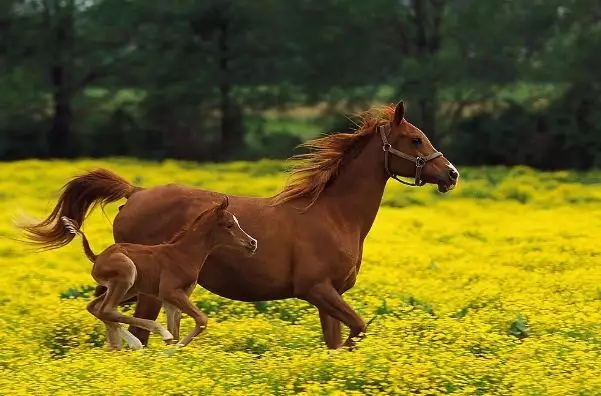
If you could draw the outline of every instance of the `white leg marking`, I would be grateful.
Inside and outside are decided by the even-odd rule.
[[[159,332],[162,337],[164,341],[170,341],[174,338],[172,334],[166,329],[163,326],[159,325]]]
[[[121,327],[120,326],[119,330],[121,337],[125,340],[129,347],[135,350],[138,350],[143,349],[143,345],[140,340],[127,330]]]

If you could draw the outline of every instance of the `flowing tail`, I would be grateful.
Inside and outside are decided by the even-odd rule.
[[[66,245],[76,236],[61,224],[61,218],[65,217],[72,220],[76,224],[82,224],[87,214],[99,204],[103,207],[109,203],[117,201],[123,198],[128,198],[137,191],[142,190],[142,188],[134,186],[116,174],[106,169],[97,169],[75,177],[63,186],[61,195],[55,207],[45,220],[38,223],[16,225],[25,232],[26,242],[38,247],[42,250],[49,250],[59,248]]]
[[[68,232],[74,235],[79,235],[82,239],[82,243],[84,251],[89,260],[94,263],[97,257],[92,251],[88,240],[84,233],[80,229],[78,224],[73,220],[62,215],[61,219],[64,225]]]

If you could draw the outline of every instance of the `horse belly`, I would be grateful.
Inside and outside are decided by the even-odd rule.
[[[286,266],[271,266],[268,262],[242,256],[234,258],[218,255],[212,255],[207,260],[201,271],[199,278],[199,284],[211,292],[230,299],[251,302],[283,299],[292,297],[293,292],[292,282],[287,280],[289,276],[285,271]]]

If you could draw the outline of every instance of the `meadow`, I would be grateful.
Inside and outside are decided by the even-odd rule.
[[[433,187],[409,188],[390,181],[377,220],[365,244],[364,261],[356,286],[344,296],[365,320],[376,317],[355,351],[329,351],[323,346],[317,310],[300,300],[248,303],[226,300],[197,287],[192,298],[209,316],[208,330],[182,350],[164,345],[158,336],[152,336],[149,348],[139,351],[106,352],[103,326],[84,310],[94,284],[79,241],[59,250],[35,254],[10,238],[18,237],[11,220],[23,212],[42,218],[53,206],[58,188],[76,173],[98,166],[108,167],[142,187],[175,182],[236,194],[264,196],[276,193],[286,180],[284,161],[236,162],[221,165],[168,161],[160,163],[115,159],[99,161],[25,161],[0,164],[0,395],[176,395],[397,394],[584,395],[601,394],[601,172],[537,172],[527,168],[459,168],[463,176],[457,189],[442,196]],[[105,217],[99,209],[88,218],[84,227],[96,252],[112,242],[111,226],[118,204],[108,206]],[[186,316],[182,321],[184,333],[193,325]],[[159,321],[166,323],[162,312]]]

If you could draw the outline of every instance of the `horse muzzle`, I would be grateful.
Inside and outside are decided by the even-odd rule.
[[[258,246],[257,240],[255,239],[251,239],[246,245],[245,243],[245,247],[247,251],[250,255],[254,255],[256,253]]]
[[[437,184],[439,192],[444,193],[448,192],[454,189],[458,182],[460,176],[457,170],[454,166],[450,165],[446,171],[440,176]]]

